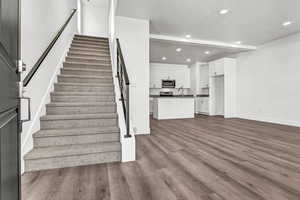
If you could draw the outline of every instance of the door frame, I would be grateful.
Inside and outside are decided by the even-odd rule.
[[[10,59],[8,54],[4,46],[1,45],[0,50],[2,55],[1,58],[3,61],[13,73],[16,73],[16,77],[17,82],[15,83],[17,88],[16,104],[13,106],[8,108],[1,113],[8,113],[8,124],[11,120],[12,116],[16,117],[16,121],[17,125],[16,124],[17,136],[16,135],[17,142],[16,140],[17,145],[16,150],[17,150],[16,154],[17,158],[16,160],[17,168],[17,176],[18,182],[17,189],[18,193],[17,196],[19,200],[21,200],[22,193],[21,192],[21,134],[22,130],[21,107],[21,102],[20,95],[22,91],[22,88],[20,88],[21,78],[21,74],[22,68],[20,68],[21,52],[21,0],[15,0],[17,13],[15,14],[18,15],[15,20],[17,20],[17,30],[16,45],[17,47],[16,52],[16,56],[15,60]],[[16,111],[16,115],[9,116],[10,112],[11,112],[11,114]],[[1,0],[0,1],[0,9],[1,11],[2,4]],[[3,125],[7,124],[6,123],[5,121]],[[0,191],[0,195],[3,195],[1,194],[1,189]],[[1,159],[1,154],[0,157]]]

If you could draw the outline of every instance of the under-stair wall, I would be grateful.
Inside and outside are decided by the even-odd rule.
[[[24,155],[33,148],[33,141],[32,134],[40,129],[40,117],[45,114],[46,110],[45,105],[50,102],[50,91],[53,90],[53,83],[56,82],[57,75],[62,67],[62,64],[69,48],[74,34],[78,32],[77,27],[77,12],[75,14],[66,28],[46,58],[38,70],[37,75],[33,77],[33,78],[25,89],[24,96],[31,97],[31,121],[24,123],[21,138],[21,171],[24,172]],[[59,1],[55,0],[48,3],[42,2],[40,7],[29,0],[22,4],[22,61],[27,64],[27,69],[23,77],[29,72],[31,68],[54,37],[70,15],[73,9],[76,8],[76,1]],[[27,110],[22,110],[22,114],[27,114]],[[55,16],[51,14],[48,15],[49,12],[56,13]],[[52,28],[50,29],[44,28],[48,26]],[[25,105],[21,108],[28,108]],[[42,21],[38,20],[39,18],[44,20]],[[56,9],[59,5],[60,9]],[[45,18],[45,16],[49,16],[49,18]],[[42,13],[41,10],[45,10]]]
[[[130,129],[131,137],[125,137],[127,129],[126,126],[126,122],[123,108],[121,100],[120,102],[121,96],[120,87],[118,78],[117,77],[117,62],[116,58],[117,52],[116,53],[117,45],[116,38],[111,38],[109,42],[110,44],[111,57],[112,69],[114,86],[115,94],[115,99],[117,110],[118,117],[118,121],[120,132],[121,152],[122,154],[121,159],[122,157],[122,162],[128,162],[136,160],[136,141],[134,132],[130,126]],[[129,115],[131,115],[130,112]]]
[[[122,150],[122,162],[125,162],[132,161],[136,160],[136,142],[134,133],[131,129],[131,133],[132,137],[128,138],[125,137],[126,131],[126,125],[122,104],[122,102],[118,100],[121,98],[121,97],[118,79],[117,76],[117,42],[116,31],[115,29],[117,24],[116,23],[116,13],[118,0],[112,0],[110,1],[109,10],[109,44],[111,55],[112,70],[114,81],[115,93],[119,126],[120,130],[120,139]],[[132,125],[130,128],[132,129]]]
[[[116,19],[116,35],[120,42],[122,50],[125,63],[130,81],[130,100],[131,126],[133,134],[150,134],[149,101],[149,88],[150,83],[149,79],[150,75],[149,50],[149,20],[143,20],[118,16]]]

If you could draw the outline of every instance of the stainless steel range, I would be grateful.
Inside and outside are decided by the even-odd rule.
[[[160,94],[160,96],[173,96],[173,92],[171,91],[161,91]]]

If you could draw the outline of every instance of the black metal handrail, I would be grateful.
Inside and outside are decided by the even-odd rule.
[[[71,14],[68,18],[66,22],[65,22],[59,31],[48,46],[41,56],[37,61],[25,78],[24,78],[23,82],[23,86],[26,87],[34,76],[36,72],[37,72],[39,68],[50,52],[53,47],[56,43],[59,38],[69,23],[74,15],[76,13],[77,9],[73,9]]]
[[[126,125],[126,133],[125,138],[127,138],[131,137],[130,131],[130,127],[129,102],[129,86],[130,84],[127,72],[126,67],[123,56],[119,39],[117,39],[117,75],[119,83],[121,98],[124,114]]]

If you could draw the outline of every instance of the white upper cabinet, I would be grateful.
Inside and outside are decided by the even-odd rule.
[[[166,79],[175,80],[176,82],[176,88],[182,87],[185,88],[189,88],[191,87],[190,78],[190,69],[188,66],[184,65],[176,65],[157,63],[150,63],[150,88],[161,88],[162,86],[162,80]]]
[[[215,61],[215,67],[216,73],[218,76],[223,75],[224,75],[225,60],[226,59],[223,59]]]
[[[215,76],[216,75],[216,71],[215,67],[216,69],[215,65],[215,61],[211,61],[213,62],[209,62],[209,76]]]
[[[209,63],[209,71],[210,76],[219,76],[224,75],[224,69],[226,60],[224,59],[218,59],[220,60],[213,61]]]

